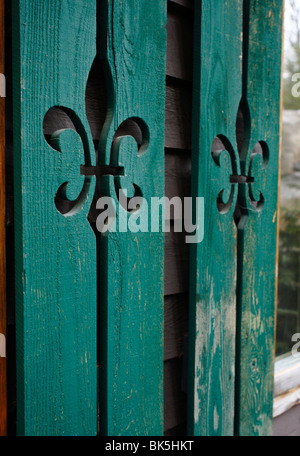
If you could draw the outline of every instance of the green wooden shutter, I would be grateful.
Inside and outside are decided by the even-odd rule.
[[[90,1],[88,9],[82,1],[23,1],[14,1],[14,110],[16,270],[17,362],[17,411],[18,433],[28,435],[95,435],[97,430],[96,345],[96,258],[95,237],[87,220],[87,216],[95,185],[94,181],[80,175],[80,165],[94,163],[93,144],[85,111],[85,86],[95,54],[96,14],[96,1]],[[59,142],[55,149],[46,140],[43,133],[43,121],[48,109],[59,106],[69,109],[77,130],[60,131]],[[68,181],[68,198],[75,199],[81,194],[71,214],[62,215],[56,207],[55,200],[59,188]]]
[[[189,397],[189,432],[195,435],[270,434],[272,419],[272,392],[275,302],[278,168],[282,9],[282,1],[271,0],[258,4],[257,0],[214,1],[196,2],[195,27],[194,114],[193,129],[193,196],[205,197],[205,238],[201,244],[192,246],[191,260]]]
[[[195,391],[195,396],[189,398],[194,414],[191,418],[191,433],[210,435],[233,435],[235,350],[236,290],[236,229],[233,217],[234,205],[229,203],[237,197],[237,186],[230,186],[230,175],[240,173],[240,165],[234,148],[236,129],[236,118],[242,92],[241,63],[242,47],[241,37],[242,23],[242,1],[228,2],[220,1],[216,2],[203,1],[201,7],[196,3],[196,13],[195,60],[194,91],[201,94],[195,99],[192,167],[193,195],[205,196],[204,242],[192,246],[191,287],[190,336],[194,366],[191,365],[189,391]],[[224,143],[224,150],[212,153],[213,142],[218,140],[219,134]],[[217,200],[222,197],[229,204],[220,211],[217,206]]]
[[[1,292],[0,303],[0,436],[5,436],[7,432],[7,380],[6,345],[6,330],[7,326],[6,305],[6,219],[6,196],[5,173],[5,99],[3,96],[3,79],[2,81],[2,91],[0,101],[0,288]],[[0,25],[1,29],[0,34],[0,68],[1,78],[4,73],[5,54],[4,39],[4,0],[0,0]]]
[[[154,0],[149,11],[147,0],[103,2],[98,10],[96,0],[89,1],[88,7],[83,0],[14,0],[14,135],[15,169],[16,259],[17,368],[18,434],[23,435],[95,435],[97,431],[97,318],[99,322],[100,398],[101,431],[106,434],[162,434],[163,317],[163,233],[110,233],[96,238],[87,218],[95,193],[96,177],[106,169],[108,174],[97,181],[102,196],[112,196],[119,210],[117,189],[127,190],[129,199],[137,189],[147,199],[164,194],[164,152],[163,148],[166,35],[166,0]],[[85,110],[85,92],[89,73],[97,53],[105,62],[109,100],[107,119],[101,135],[97,161],[91,132]],[[50,138],[43,135],[43,121],[48,112],[61,114],[70,127],[54,132]],[[119,129],[129,118],[142,134],[141,145],[132,137],[117,137]],[[123,221],[140,215],[140,210],[133,214],[119,208]],[[124,170],[119,176],[110,175],[111,168]],[[101,243],[101,252],[97,254],[96,244]],[[99,299],[97,316],[97,279]]]
[[[151,215],[150,197],[162,197],[164,192],[164,99],[166,40],[166,0],[141,0],[89,2],[88,9],[82,0],[14,0],[14,138],[16,237],[17,383],[18,433],[22,435],[95,435],[97,431],[97,410],[99,406],[101,434],[110,435],[158,435],[163,433],[162,386],[163,376],[163,235],[161,231],[149,233],[144,225],[139,232],[95,234],[87,217],[98,196],[112,197],[116,206],[117,224],[140,223],[142,215]],[[269,0],[260,5],[254,0],[196,1],[193,143],[193,196],[205,197],[205,235],[203,243],[192,246],[191,277],[189,395],[189,433],[196,435],[269,434],[271,429],[275,296],[275,262],[276,252],[280,74],[282,1]],[[86,114],[85,93],[90,70],[95,59],[100,59],[105,69],[108,109],[96,156],[95,143]],[[143,196],[149,204],[130,212],[119,201],[119,189],[131,199],[134,195]],[[44,118],[50,113],[68,121],[49,137],[43,133]],[[97,401],[97,350],[100,367],[100,393]]]
[[[101,322],[100,342],[106,377],[101,388],[100,410],[102,417],[102,433],[109,435],[163,435],[163,334],[164,238],[161,227],[159,232],[151,232],[150,218],[151,210],[151,198],[161,198],[164,194],[164,122],[166,35],[166,0],[156,0],[150,3],[146,0],[120,2],[107,2],[107,40],[103,38],[102,56],[106,61],[108,69],[107,78],[112,80],[113,94],[109,107],[111,114],[103,130],[100,140],[102,145],[103,163],[124,167],[124,176],[114,179],[111,175],[103,178],[103,193],[114,197],[118,218],[117,223],[130,224],[130,219],[140,224],[144,215],[149,222],[149,226],[141,225],[142,232],[112,233],[103,236],[101,243],[102,256],[100,272],[103,276],[101,292],[105,321]],[[119,190],[126,191],[129,198],[134,195],[143,196],[149,206],[143,205],[137,213],[128,213],[117,199]],[[140,132],[140,145],[132,137],[126,136],[113,140],[119,126],[129,119]]]
[[[281,49],[283,13],[283,2],[279,0],[270,0],[258,3],[254,0],[245,2],[245,40],[244,50],[246,61],[244,72],[244,96],[248,103],[250,117],[248,121],[249,133],[241,159],[242,173],[247,174],[255,182],[248,187],[241,184],[241,196],[244,215],[238,227],[238,279],[237,302],[238,310],[237,329],[238,333],[237,346],[237,377],[236,432],[240,435],[271,435],[273,416],[273,362],[275,354],[274,340],[275,336],[276,268],[278,212],[278,186],[280,130]],[[253,201],[258,206],[253,208]]]

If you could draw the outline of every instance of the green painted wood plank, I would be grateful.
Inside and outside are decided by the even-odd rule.
[[[282,0],[267,0],[263,2],[250,0],[245,2],[245,21],[244,30],[247,64],[244,68],[244,95],[248,101],[250,118],[248,122],[250,127],[249,138],[245,141],[241,161],[242,170],[254,179],[254,184],[249,186],[241,185],[243,216],[239,224],[238,245],[238,346],[237,362],[238,370],[236,416],[236,432],[241,435],[272,435],[274,334],[276,277],[276,255],[278,212],[278,180],[279,158],[280,115],[281,51],[283,4]],[[263,155],[251,153],[258,141],[262,143]],[[249,189],[251,198],[257,202],[254,208],[249,197]]]
[[[17,368],[17,381],[18,435],[95,435],[97,430],[96,365],[96,244],[93,232],[87,220],[87,215],[94,192],[94,181],[80,175],[80,164],[94,164],[95,152],[85,113],[85,89],[89,71],[96,53],[96,0],[89,1],[89,8],[83,0],[13,0],[14,70],[14,148],[15,182],[16,258]],[[62,106],[68,109],[77,131],[62,131],[56,134],[50,146],[43,136],[43,118],[52,106]],[[55,198],[58,190],[64,182],[69,182],[65,196],[74,199],[81,194],[72,211],[64,216],[56,209]]]
[[[193,435],[232,435],[234,430],[235,341],[236,319],[236,251],[237,231],[233,217],[237,195],[237,184],[230,184],[230,176],[240,174],[240,170],[236,140],[236,120],[242,93],[242,0],[229,1],[219,0],[214,2],[205,0],[196,3],[195,20],[195,49],[192,173],[192,196],[205,197],[204,242],[191,246],[190,291],[190,331],[189,344],[190,362],[189,367],[188,410],[189,433]],[[213,142],[218,135],[223,144],[214,143],[214,153],[212,153]],[[217,203],[218,198],[225,204],[218,208]]]
[[[153,233],[149,232],[104,233],[101,240],[101,265],[100,270],[102,323],[100,333],[101,370],[100,391],[100,421],[101,433],[107,435],[162,435],[163,431],[163,284],[164,236],[161,229]],[[105,63],[107,80],[110,85],[109,113],[100,140],[100,163],[124,166],[125,177],[104,176],[102,183],[103,195],[111,195],[116,203],[117,221],[126,223],[135,217],[140,225],[139,217],[150,216],[151,208],[151,197],[164,197],[164,116],[165,94],[166,38],[166,0],[153,0],[150,7],[148,0],[131,0],[127,1],[103,1],[100,17],[109,19],[101,26],[100,37],[101,56]],[[118,202],[118,192],[120,188],[128,190],[128,198],[134,195],[134,185],[138,187],[137,194],[141,194],[148,203],[148,210],[145,204],[134,214],[129,214]],[[139,150],[135,139],[129,136],[113,140],[120,125],[131,117],[140,128],[143,139]],[[143,222],[142,229],[147,228]]]
[[[7,373],[6,350],[7,315],[6,306],[7,308],[6,287],[6,197],[5,164],[5,99],[2,91],[2,96],[0,99],[0,288],[1,292],[0,303],[0,436],[7,436]],[[4,7],[4,0],[0,0],[0,73],[5,75],[5,49],[4,18],[5,14]],[[2,86],[3,88],[3,79]]]

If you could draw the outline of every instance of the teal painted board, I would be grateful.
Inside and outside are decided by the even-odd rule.
[[[94,165],[95,151],[85,112],[85,92],[87,79],[96,51],[96,0],[89,1],[89,8],[83,0],[13,0],[14,116],[15,211],[16,229],[16,304],[17,326],[17,422],[19,435],[95,435],[97,430],[96,331],[96,244],[94,234],[87,220],[87,216],[94,192],[95,184],[93,178],[80,175],[80,165]],[[43,121],[47,111],[58,105],[73,122],[74,130],[64,130],[64,126],[50,138],[44,138]],[[58,200],[71,200],[67,213],[61,211]]]
[[[192,196],[205,197],[204,239],[202,243],[191,245],[190,288],[190,323],[189,346],[188,431],[190,435],[202,436],[221,435],[234,435],[235,349],[236,319],[236,255],[237,233],[234,217],[238,191],[238,184],[232,181],[231,176],[240,175],[240,167],[236,135],[236,120],[242,94],[242,44],[243,4],[242,0],[229,1],[219,0],[214,2],[204,0],[195,4],[194,73],[194,89],[192,167]]]
[[[280,123],[281,56],[282,40],[283,0],[269,0],[262,2],[251,0],[245,3],[245,23],[244,27],[245,51],[247,58],[247,64],[244,68],[244,96],[248,102],[247,129],[241,159],[242,172],[253,181],[248,184],[241,184],[241,203],[243,215],[239,224],[238,243],[238,288],[237,301],[239,310],[237,323],[238,343],[237,363],[238,369],[236,416],[236,433],[240,435],[272,435],[273,395],[273,371],[275,320],[276,278],[277,231],[278,217],[278,187]]]
[[[101,243],[100,292],[101,296],[100,347],[101,372],[100,377],[100,428],[103,435],[163,435],[163,325],[164,235],[162,231],[163,216],[156,233],[150,231],[151,198],[164,196],[164,124],[166,45],[166,0],[155,0],[150,3],[145,0],[130,0],[124,1],[103,1],[100,10],[100,18],[107,18],[106,24],[100,23],[100,41],[101,57],[105,65],[107,83],[110,88],[108,115],[100,139],[99,156],[102,164],[123,168],[122,176],[102,176],[102,195],[111,196],[116,204],[117,224],[139,225],[142,230],[122,232],[107,232],[102,235]],[[143,197],[144,201],[136,211],[128,212],[119,198],[119,189],[124,196],[125,189],[131,204],[133,195]],[[141,139],[128,136],[119,137],[118,130],[129,118],[135,125]],[[146,222],[149,218],[149,230]]]

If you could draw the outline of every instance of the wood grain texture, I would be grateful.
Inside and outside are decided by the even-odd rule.
[[[165,124],[165,148],[191,150],[191,120],[192,90],[188,87],[181,87],[170,82],[166,87]],[[99,73],[90,75],[87,89],[86,98],[87,115],[91,128],[92,135],[95,141],[99,139],[104,123],[106,115],[106,105],[105,101],[106,95],[105,83],[100,72],[100,78]],[[74,128],[71,121],[61,110],[57,109],[54,115],[49,116],[45,119],[44,130],[45,135],[49,135],[63,124],[65,128]],[[131,123],[129,132],[127,124],[126,131],[119,130],[119,135],[124,134],[136,134],[136,125]]]
[[[237,364],[238,368],[236,416],[236,433],[240,435],[272,435],[273,394],[274,337],[275,329],[276,257],[278,188],[280,112],[281,62],[283,4],[282,0],[270,0],[259,3],[254,0],[245,3],[244,50],[247,56],[247,66],[244,65],[244,94],[249,106],[250,127],[248,143],[241,156],[241,170],[254,178],[254,185],[250,186],[251,200],[264,201],[255,205],[251,204],[247,185],[241,185],[243,215],[238,226],[238,286],[237,303],[239,311],[237,324],[238,342]],[[251,153],[258,141],[265,143],[263,156]]]
[[[191,149],[192,126],[192,90],[188,87],[180,87],[171,83],[168,83],[166,89],[165,120],[165,148],[189,150]]]
[[[194,0],[169,0],[169,3],[172,4],[180,5],[181,6],[191,10],[194,8]],[[199,0],[195,0],[197,1]]]
[[[182,381],[183,379],[183,359],[182,358],[176,358],[166,361],[164,365],[164,430],[165,432],[178,426],[186,422],[186,415],[187,411],[186,402],[186,395],[183,391]]]
[[[299,387],[285,393],[284,395],[274,398],[273,407],[273,418],[276,418],[281,415],[287,412],[294,407],[300,404],[300,387]]]
[[[172,231],[165,233],[165,259],[164,292],[165,296],[168,296],[181,293],[188,292],[189,288],[189,256],[190,252],[189,245],[185,241],[185,233],[175,233],[171,226]]]
[[[80,176],[80,164],[95,164],[95,151],[85,112],[85,93],[88,76],[96,51],[96,0],[89,1],[89,9],[82,0],[63,1],[13,0],[14,145],[15,191],[16,288],[17,358],[17,418],[19,435],[96,435],[97,429],[96,337],[96,246],[94,234],[87,220],[87,215],[94,191],[94,183]],[[65,130],[58,135],[60,151],[50,147],[43,136],[43,118],[52,106],[63,106],[69,109],[77,123],[79,132]],[[70,179],[67,191],[75,198],[76,191],[84,187],[82,198],[69,216],[63,216],[56,208],[55,197],[60,185]]]
[[[274,390],[273,413],[273,418],[277,418],[279,416],[288,412],[292,408],[300,404],[300,359],[293,356],[286,356],[277,360],[276,359],[274,371]]]
[[[184,346],[184,338],[188,331],[188,294],[184,293],[183,294],[173,295],[165,297],[164,314],[164,361],[183,356]]]
[[[5,221],[6,206],[5,195],[5,98],[0,96],[0,335],[2,342],[3,351],[0,358],[0,436],[6,435],[7,429],[7,396],[6,373],[6,289],[6,250]],[[5,75],[4,60],[4,0],[0,0],[0,73]]]
[[[132,232],[126,233],[105,233],[101,240],[101,282],[102,318],[100,334],[101,367],[100,420],[101,435],[161,435],[163,431],[163,316],[164,236],[162,232]],[[99,19],[108,17],[106,25],[102,22],[100,41],[102,58],[107,69],[107,78],[110,82],[109,113],[100,138],[99,155],[104,165],[112,162],[111,150],[115,135],[120,125],[129,118],[135,118],[142,125],[144,150],[138,157],[138,146],[130,136],[119,138],[118,145],[127,144],[113,163],[123,165],[131,183],[136,183],[151,208],[151,197],[162,197],[164,193],[164,123],[166,44],[166,0],[151,1],[151,9],[147,0],[133,1],[103,1]],[[117,206],[117,224],[122,220],[127,223],[130,216],[119,204],[114,178],[104,175],[102,184],[103,194],[112,196]],[[147,209],[143,205],[135,216],[145,215]]]
[[[187,81],[192,81],[193,73],[193,32],[192,34],[193,24],[192,16],[190,17],[183,16],[176,12],[169,11],[167,21],[167,64],[166,75]]]
[[[230,185],[230,175],[239,173],[238,155],[236,143],[236,119],[242,92],[241,56],[242,52],[242,0],[230,1],[218,0],[214,2],[205,0],[196,3],[195,16],[194,91],[192,165],[192,195],[205,198],[205,235],[203,243],[191,245],[190,282],[190,330],[189,334],[190,350],[188,401],[188,431],[190,435],[232,435],[234,431],[235,340],[236,314],[236,248],[237,232],[233,216],[237,194],[237,184]],[[225,152],[225,144],[220,149],[214,161],[212,154],[212,144],[217,135],[223,135],[231,145]],[[232,198],[232,204],[220,213],[217,207],[218,194],[223,190],[223,203]]]
[[[179,196],[180,198],[191,197],[191,155],[190,151],[174,150],[166,149],[165,158],[165,196],[170,199],[174,197]],[[170,216],[174,219],[174,210],[171,210]]]
[[[274,397],[280,396],[291,390],[300,386],[300,359],[295,357],[291,355],[278,360],[276,360],[274,370]]]

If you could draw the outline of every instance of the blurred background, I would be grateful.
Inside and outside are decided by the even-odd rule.
[[[282,155],[280,201],[281,218],[280,225],[279,277],[277,325],[277,332],[276,355],[278,356],[290,353],[294,343],[291,339],[293,334],[300,333],[300,0],[286,0],[285,7],[284,69],[283,74],[284,82],[282,124]]]

